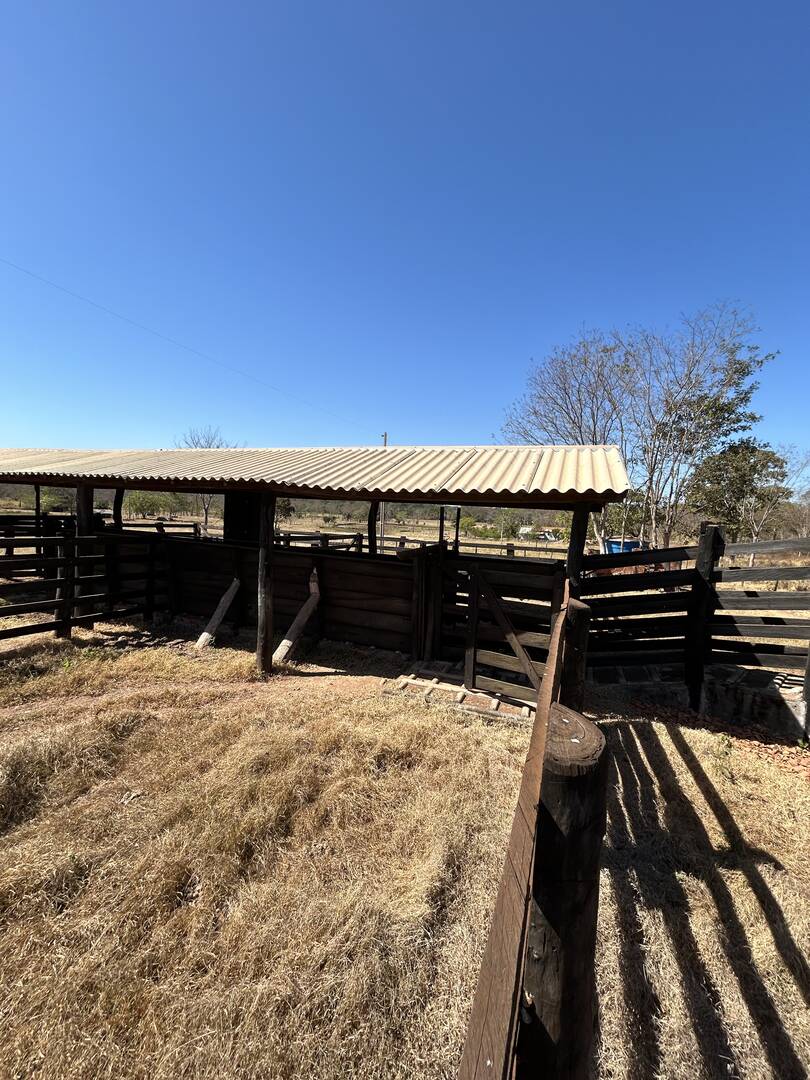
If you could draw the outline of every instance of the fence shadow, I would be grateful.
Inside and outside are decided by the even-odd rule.
[[[808,1076],[771,995],[752,961],[749,941],[730,890],[720,870],[729,866],[728,854],[716,850],[700,816],[681,787],[672,756],[676,755],[691,773],[728,838],[734,867],[741,871],[757,899],[782,958],[807,999],[807,963],[792,937],[783,913],[757,865],[765,860],[779,865],[768,853],[749,848],[737,824],[676,725],[667,726],[674,749],[667,749],[652,724],[627,721],[609,725],[605,728],[618,782],[609,788],[608,831],[605,859],[616,901],[622,993],[632,1028],[633,1057],[632,1080],[658,1075],[663,1055],[659,1022],[667,1010],[649,976],[645,958],[652,943],[645,939],[643,910],[657,911],[677,965],[679,981],[700,1057],[692,1075],[727,1080],[742,1074],[723,1019],[722,996],[705,964],[691,916],[689,896],[682,882],[684,873],[704,883],[714,904],[719,931],[716,941],[732,972],[773,1074],[788,1080]]]

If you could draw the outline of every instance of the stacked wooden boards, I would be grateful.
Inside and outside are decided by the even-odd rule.
[[[376,557],[320,548],[288,548],[275,546],[272,557],[272,582],[274,615],[277,629],[283,631],[308,597],[311,569],[317,568],[321,598],[319,610],[322,635],[328,638],[408,652],[412,651],[414,569],[411,565],[389,556]],[[230,617],[234,622],[255,624],[258,553],[253,545],[212,542],[197,542],[172,537],[166,541],[176,585],[178,610],[208,617],[235,576],[243,582]]]

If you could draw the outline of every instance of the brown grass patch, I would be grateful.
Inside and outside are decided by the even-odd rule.
[[[82,1076],[448,1076],[457,1057],[526,742],[522,730],[496,731],[456,712],[382,697],[377,680],[324,671],[277,677],[264,684],[234,680],[249,656],[229,650],[211,651],[204,660],[149,652],[108,659],[78,646],[39,650],[3,675],[9,722],[1,747],[6,833],[0,841],[0,1044],[10,1075]],[[30,734],[19,720],[29,707],[40,716]],[[40,722],[49,702],[56,702],[48,730]]]
[[[498,727],[450,709],[380,693],[379,676],[396,674],[396,662],[384,654],[324,646],[314,664],[256,683],[248,651],[155,649],[118,653],[101,647],[103,628],[69,643],[26,645],[0,668],[0,787],[0,1075],[78,1077],[448,1078],[454,1076],[511,820],[528,732],[518,726]],[[730,737],[645,718],[614,715],[608,733],[617,763],[603,876],[598,967],[601,1036],[599,1070],[604,1078],[792,1077],[810,1052],[807,1008],[808,871],[804,849],[809,787]]]

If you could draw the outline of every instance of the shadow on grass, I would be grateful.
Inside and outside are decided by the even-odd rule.
[[[787,1080],[808,1076],[769,992],[751,958],[750,943],[721,870],[729,865],[729,856],[716,850],[701,818],[682,789],[669,754],[652,724],[623,722],[605,727],[619,783],[609,789],[608,843],[604,855],[617,901],[622,987],[625,1004],[633,1023],[633,1079],[658,1076],[663,1054],[659,1031],[663,1008],[647,971],[645,939],[641,909],[658,910],[677,965],[680,983],[701,1060],[700,1075],[716,1080],[742,1075],[723,1020],[721,995],[703,960],[690,917],[689,898],[679,875],[687,874],[705,884],[716,908],[719,946],[735,978],[773,1074]],[[769,854],[749,848],[737,824],[676,725],[667,727],[675,750],[694,778],[727,837],[735,868],[741,871],[758,900],[779,952],[807,1000],[807,962],[793,939],[784,916],[756,863],[766,861],[779,865]]]

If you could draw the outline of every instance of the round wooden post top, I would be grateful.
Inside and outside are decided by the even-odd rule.
[[[580,713],[559,703],[553,703],[551,707],[546,749],[546,768],[550,765],[556,774],[573,776],[580,775],[593,769],[599,760],[605,748],[605,737],[598,727]]]

